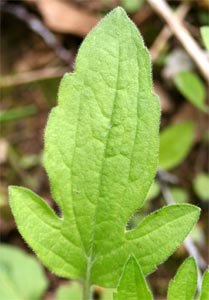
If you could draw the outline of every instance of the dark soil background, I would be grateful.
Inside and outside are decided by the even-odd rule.
[[[72,71],[78,48],[88,31],[98,22],[100,18],[116,6],[123,4],[128,1],[64,0],[30,0],[18,1],[0,0],[1,16],[1,97],[0,109],[7,115],[1,122],[0,155],[1,170],[0,207],[0,226],[1,242],[17,246],[28,252],[32,253],[19,234],[9,208],[7,189],[9,185],[16,185],[28,187],[43,198],[56,210],[57,208],[51,196],[48,179],[41,162],[44,145],[44,130],[48,115],[52,107],[56,105],[58,88],[62,75],[66,72]],[[179,41],[172,35],[170,39],[162,39],[160,44],[165,44],[160,52],[153,44],[166,24],[145,1],[140,7],[127,7],[128,13],[142,33],[145,43],[155,58],[153,62],[153,78],[155,85],[155,89],[160,98],[162,110],[161,128],[180,122],[191,120],[196,124],[196,136],[191,150],[185,160],[177,167],[169,172],[178,178],[178,186],[186,190],[189,196],[188,202],[201,207],[202,211],[198,226],[198,232],[195,242],[201,256],[208,262],[208,201],[203,201],[195,194],[192,183],[197,174],[201,172],[208,172],[208,139],[205,138],[208,131],[208,116],[193,106],[175,88],[173,81],[175,69],[182,64],[177,58],[171,66],[166,65],[168,57],[177,50],[186,55],[190,64],[195,72],[202,77],[191,58],[186,53]],[[165,299],[168,284],[181,262],[189,255],[183,244],[159,269],[147,278],[157,299]],[[183,23],[202,48],[199,27],[208,24],[209,1],[197,1],[186,1],[189,8]],[[51,284],[43,299],[55,299],[54,292],[58,286],[62,285],[66,280],[59,278],[45,270]],[[147,209],[147,213],[157,209],[165,204],[161,193],[152,200]],[[184,4],[184,1],[168,1],[169,5],[174,9]],[[95,299],[101,299],[101,291],[99,288],[95,293]],[[38,20],[42,26],[33,23]],[[32,28],[33,24],[37,29]],[[205,82],[207,92],[208,88]]]

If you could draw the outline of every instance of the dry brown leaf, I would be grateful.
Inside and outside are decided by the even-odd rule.
[[[87,11],[83,10],[68,2],[64,2],[60,0],[40,0],[34,2],[38,8],[43,18],[46,25],[52,30],[58,32],[75,34],[76,35],[83,37],[97,24],[100,19],[101,18]]]

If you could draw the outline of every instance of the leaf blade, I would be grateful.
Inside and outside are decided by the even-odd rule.
[[[147,284],[139,264],[137,262],[134,256],[130,256],[130,257],[126,263],[118,285],[116,293],[114,293],[114,300],[151,300],[153,299],[152,294]]]
[[[99,257],[112,248],[116,248],[124,243],[124,229],[131,214],[142,204],[152,182],[157,167],[159,119],[160,112],[158,100],[152,92],[150,70],[150,58],[141,38],[136,29],[121,9],[116,9],[105,18],[88,36],[83,43],[77,56],[75,73],[64,77],[59,92],[59,105],[50,116],[46,131],[46,143],[45,166],[51,181],[52,187],[58,185],[52,191],[55,198],[61,206],[65,216],[65,224],[69,226],[67,219],[74,220],[77,233],[74,237],[76,241],[82,241],[84,251],[86,256],[90,256],[89,261],[94,261],[94,257]],[[104,282],[98,282],[99,277],[93,264],[92,269],[92,283],[104,285]],[[112,275],[107,286],[114,286],[117,280]],[[63,198],[69,199],[69,204],[63,203]],[[67,175],[62,174],[64,169],[69,170]],[[117,272],[116,278],[120,275],[120,269],[116,268]],[[65,191],[62,190],[63,180],[65,184]],[[60,128],[56,128],[57,123],[61,124]],[[120,217],[118,218],[119,206],[120,208]],[[66,137],[69,132],[68,141]],[[64,154],[68,152],[68,157]]]
[[[44,201],[28,189],[13,186],[9,188],[10,205],[17,224],[18,229],[19,231],[26,241],[38,255],[41,261],[50,269],[59,276],[67,277],[71,276],[75,278],[82,276],[78,272],[76,264],[81,265],[81,261],[85,266],[83,255],[80,250],[79,247],[68,240],[62,232],[62,220],[55,215],[55,214]],[[71,255],[66,255],[67,252]]]
[[[202,281],[202,285],[201,289],[200,300],[208,300],[209,298],[209,270],[206,270],[204,273]]]
[[[193,299],[194,294],[196,290],[198,274],[197,271],[197,266],[195,261],[193,257],[189,257],[189,258],[184,261],[184,262],[179,268],[173,280],[169,283],[168,294],[168,300],[177,300],[175,299],[182,300],[189,300]]]
[[[189,204],[179,204],[175,205],[166,206],[151,214],[140,223],[137,228],[126,233],[127,239],[134,242],[133,252],[139,262],[144,274],[147,274],[153,271],[159,263],[163,261],[172,254],[183,241],[188,234],[192,229],[199,216],[199,208]]]

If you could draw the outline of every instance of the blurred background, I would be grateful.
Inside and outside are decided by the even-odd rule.
[[[58,88],[61,78],[65,72],[73,71],[75,59],[79,47],[86,35],[106,13],[118,5],[122,6],[139,29],[151,54],[153,66],[154,89],[160,98],[162,114],[160,140],[160,155],[159,168],[155,182],[152,186],[143,209],[135,213],[128,226],[133,228],[149,213],[167,204],[188,202],[199,206],[202,210],[200,220],[190,235],[190,239],[185,243],[154,273],[147,278],[156,299],[165,299],[168,283],[184,259],[195,249],[200,270],[204,272],[208,263],[208,238],[209,234],[208,211],[209,204],[208,149],[209,137],[208,108],[209,22],[209,0],[188,1],[128,0],[24,0],[20,1],[0,0],[1,16],[1,70],[0,85],[1,89],[0,118],[1,131],[0,144],[1,183],[0,190],[0,233],[1,237],[0,260],[0,300],[27,300],[36,299],[79,300],[81,291],[80,285],[55,276],[42,266],[22,239],[18,232],[8,204],[8,185],[20,185],[31,189],[43,198],[55,209],[56,208],[50,193],[48,178],[42,166],[43,141],[44,131],[48,115],[52,107],[56,105]],[[111,300],[111,292],[95,287],[95,299]],[[166,5],[172,14],[172,18],[167,19],[162,3]],[[186,30],[187,43],[181,33]],[[174,30],[179,28],[176,24],[180,19],[180,30]],[[19,280],[20,273],[24,281]]]

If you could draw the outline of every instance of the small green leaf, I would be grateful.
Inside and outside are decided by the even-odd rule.
[[[46,289],[48,285],[48,283],[42,268],[38,262],[35,257],[32,256],[25,253],[18,248],[10,246],[5,244],[1,244],[0,251],[0,299],[5,300],[13,299],[16,300],[39,300],[42,295]]]
[[[188,202],[189,198],[189,196],[186,190],[182,188],[178,187],[171,187],[170,190],[172,196],[176,203],[183,203]]]
[[[135,12],[141,7],[144,2],[144,0],[121,0],[121,6],[129,13],[133,13]]]
[[[174,82],[177,88],[182,95],[196,107],[201,110],[203,111],[207,111],[208,109],[205,103],[204,102],[206,98],[206,92],[205,87],[202,81],[198,75],[189,71],[182,71],[175,76]]]
[[[81,300],[82,298],[82,293],[81,284],[80,284],[76,282],[73,282],[68,285],[64,286],[61,286],[57,289],[56,294],[56,299],[59,300]]]
[[[201,200],[205,201],[209,201],[209,175],[206,173],[199,173],[194,180],[193,183],[194,190],[197,195]]]
[[[209,270],[206,270],[204,273],[202,281],[202,285],[200,297],[200,300],[208,300],[209,298]]]
[[[117,292],[115,293],[114,294],[114,300],[149,300],[153,299],[152,293],[149,289],[143,274],[140,266],[137,262],[135,258],[131,256],[126,263],[122,274],[117,288]]]
[[[169,126],[164,129],[160,135],[160,155],[159,162],[160,168],[167,170],[171,169],[175,167],[181,163],[185,158],[189,152],[191,148],[193,143],[194,133],[194,124],[191,122],[185,122]]]
[[[198,273],[197,272],[197,268],[196,263],[193,257],[189,257],[189,258],[184,261],[184,262],[179,268],[173,280],[170,282],[168,290],[168,300],[192,300],[195,292],[196,290]]]
[[[204,26],[200,28],[201,35],[205,46],[208,51],[209,51],[209,26]]]
[[[160,187],[158,182],[154,181],[149,191],[147,196],[147,200],[150,200],[158,196],[160,192]]]

